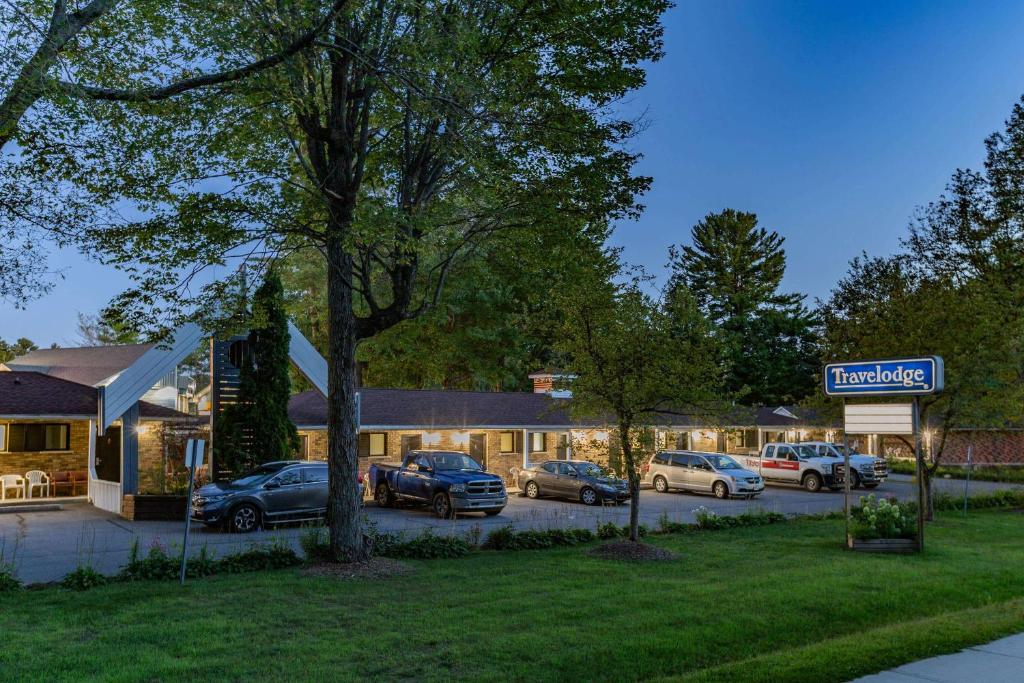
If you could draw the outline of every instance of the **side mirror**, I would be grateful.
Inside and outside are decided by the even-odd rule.
[[[275,489],[280,488],[280,482],[273,480],[264,484],[264,489]]]
[[[433,472],[432,468],[427,466],[420,466],[419,469],[420,472],[425,474],[429,474]]]

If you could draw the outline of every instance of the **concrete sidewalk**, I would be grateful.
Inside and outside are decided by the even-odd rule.
[[[851,683],[909,683],[924,681],[943,683],[1021,683],[1024,679],[1024,633],[967,649],[955,654],[941,656],[915,662],[890,670],[858,679]]]

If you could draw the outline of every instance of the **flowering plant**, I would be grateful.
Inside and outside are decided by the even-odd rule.
[[[864,540],[886,538],[915,538],[917,533],[912,507],[893,499],[877,499],[873,494],[860,499],[860,504],[851,510],[852,525],[851,532],[854,538]]]

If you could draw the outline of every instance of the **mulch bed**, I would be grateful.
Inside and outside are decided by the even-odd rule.
[[[366,562],[345,564],[339,563],[317,563],[302,570],[302,575],[317,577],[329,577],[341,579],[375,579],[386,578],[408,574],[412,569],[408,565],[388,558],[374,557]]]
[[[677,554],[665,549],[639,542],[623,541],[611,541],[603,544],[589,551],[589,554],[605,559],[639,562],[644,561],[669,561],[679,558]]]

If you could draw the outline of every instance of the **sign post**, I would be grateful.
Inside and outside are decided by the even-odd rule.
[[[189,471],[189,482],[186,503],[185,526],[180,573],[180,585],[184,585],[185,581],[188,553],[188,547],[191,519],[191,506],[196,470],[202,466],[205,447],[205,440],[189,439],[186,446],[185,457],[185,464]]]
[[[829,363],[823,367],[824,392],[826,396],[842,397],[844,412],[844,480],[847,546],[852,546],[849,530],[850,503],[849,499],[850,483],[849,434],[913,434],[918,488],[918,550],[924,551],[924,508],[926,495],[924,480],[924,462],[921,445],[919,396],[939,393],[943,390],[944,374],[942,358],[936,356]],[[913,396],[913,404],[848,405],[846,399],[851,396],[901,396]]]
[[[970,479],[973,467],[973,444],[969,444],[967,452],[967,468],[964,491],[963,515],[966,516],[968,508],[969,490]]]

